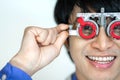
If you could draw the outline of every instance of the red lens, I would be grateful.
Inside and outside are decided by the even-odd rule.
[[[115,21],[117,22],[112,23],[110,27],[110,34],[113,38],[120,39],[120,21]]]
[[[80,26],[78,30],[80,36],[85,39],[90,39],[96,36],[96,33],[97,27],[94,22],[90,21],[83,21],[83,18],[79,17],[81,18],[78,18],[78,22],[80,23]]]
[[[85,22],[85,25],[81,26],[80,26],[79,30],[79,34],[82,38],[86,39],[90,39],[96,36],[96,25],[93,24],[95,23],[89,22]],[[88,27],[91,28],[85,31],[84,28],[85,30],[87,26],[88,29]]]

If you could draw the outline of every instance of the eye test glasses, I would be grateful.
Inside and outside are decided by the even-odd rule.
[[[77,13],[77,21],[76,19],[77,23],[78,24],[72,25],[70,25],[69,31],[69,35],[78,36],[82,37],[84,39],[91,39],[95,37],[99,34],[99,29],[100,27],[104,27],[105,31],[107,36],[117,39],[120,39],[120,13],[117,12],[113,13],[104,13],[104,8],[101,8],[101,13]],[[73,30],[73,26],[76,26],[76,30]]]

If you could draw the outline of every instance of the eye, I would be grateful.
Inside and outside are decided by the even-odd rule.
[[[93,38],[97,35],[98,31],[98,25],[96,25],[96,24],[93,20],[89,20],[83,21],[85,20],[81,17],[80,16],[77,20],[78,24],[79,23],[78,27],[79,25],[78,30],[78,32],[81,37],[85,39],[91,39]]]
[[[108,30],[110,33],[111,37],[118,39],[120,39],[120,21],[118,20],[114,21],[111,25],[110,23],[110,30],[108,25]]]
[[[82,38],[87,39],[91,39],[95,37],[97,33],[98,29],[97,25],[94,25],[96,24],[91,21],[87,21],[83,23],[85,24],[83,26],[82,24],[79,28],[79,34]]]
[[[91,26],[89,25],[85,25],[87,26],[84,26],[82,31],[84,35],[89,36],[91,33],[92,35],[93,30]]]
[[[118,25],[114,27],[113,31],[116,35],[120,36],[120,25]]]

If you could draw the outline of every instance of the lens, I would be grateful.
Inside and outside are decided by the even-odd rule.
[[[114,22],[112,25],[111,23],[110,30],[110,34],[113,38],[120,39],[120,21],[118,21]]]
[[[91,34],[92,34],[93,29],[92,28],[91,26],[87,25],[85,26],[84,26],[82,31],[84,35],[89,36]]]
[[[80,25],[79,30],[79,34],[82,38],[87,39],[91,39],[96,36],[96,32],[97,28],[95,24],[94,23],[90,21],[86,21],[85,23],[84,21],[84,25]]]
[[[120,25],[118,25],[114,27],[113,32],[116,34],[114,35],[120,36]]]

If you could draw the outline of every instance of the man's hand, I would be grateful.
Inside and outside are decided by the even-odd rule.
[[[21,46],[21,48],[17,54],[11,59],[10,63],[15,66],[21,69],[27,73],[32,76],[33,74],[48,64],[58,56],[60,52],[60,50],[65,41],[68,36],[68,32],[66,30],[68,29],[68,25],[62,24],[58,25],[58,26],[54,28],[46,29],[38,27],[27,27],[25,30],[22,43]]]

